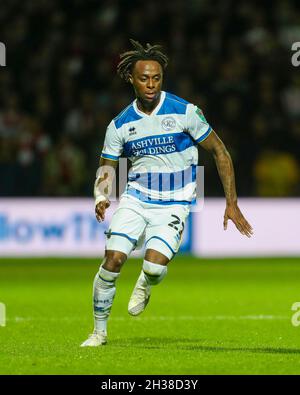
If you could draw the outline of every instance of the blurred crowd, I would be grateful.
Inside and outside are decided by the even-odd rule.
[[[120,52],[130,49],[129,37],[144,43],[161,43],[169,58],[163,89],[182,97],[200,106],[209,122],[228,147],[235,165],[237,189],[240,196],[299,196],[300,120],[300,69],[291,65],[291,44],[300,40],[300,11],[296,1],[276,0],[272,2],[216,0],[125,1],[117,0],[11,0],[0,2],[0,41],[6,44],[6,67],[0,67],[0,196],[91,196],[96,172],[107,125],[118,113],[134,99],[132,89],[115,74]],[[222,188],[218,180],[214,161],[201,148],[199,163],[205,166],[205,194],[209,196],[222,196]]]

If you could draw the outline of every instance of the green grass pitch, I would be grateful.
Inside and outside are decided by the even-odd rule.
[[[127,260],[117,284],[117,291],[109,324],[109,341],[107,345],[96,349],[79,348],[80,344],[92,330],[92,282],[100,261],[95,259],[0,259],[0,301],[7,306],[7,325],[0,328],[0,374],[228,374],[300,374],[300,327],[292,326],[292,304],[300,300],[300,258],[254,259],[228,259],[208,260],[179,256],[171,262],[167,276],[161,284],[153,288],[151,299],[144,313],[138,317],[130,317],[127,312],[127,303],[141,267],[141,260]]]

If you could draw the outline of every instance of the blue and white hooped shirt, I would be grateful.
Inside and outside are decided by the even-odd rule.
[[[117,160],[122,155],[130,159],[132,166],[129,172],[127,186],[123,195],[127,195],[152,204],[170,204],[174,203],[189,204],[193,201],[196,195],[196,168],[198,161],[197,143],[203,141],[212,131],[201,110],[196,106],[172,94],[162,91],[159,103],[149,116],[138,109],[136,99],[116,117],[112,120],[107,129],[103,150],[101,156],[106,159]]]

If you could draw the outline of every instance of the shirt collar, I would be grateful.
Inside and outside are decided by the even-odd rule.
[[[160,98],[160,99],[157,105],[154,109],[151,114],[147,114],[143,112],[140,110],[139,109],[137,105],[137,99],[135,99],[133,103],[133,107],[136,113],[141,116],[146,117],[154,115],[158,114],[157,113],[160,109],[164,101],[166,95],[165,91],[161,91]]]

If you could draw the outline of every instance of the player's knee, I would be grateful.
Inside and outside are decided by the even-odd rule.
[[[146,260],[144,260],[143,265],[143,271],[147,280],[147,282],[151,285],[155,285],[160,283],[166,275],[167,273],[167,266],[150,262]]]
[[[106,253],[105,261],[102,266],[106,270],[113,272],[120,272],[122,266],[126,260],[127,258],[126,254],[123,253],[118,251],[114,251],[108,250]]]

